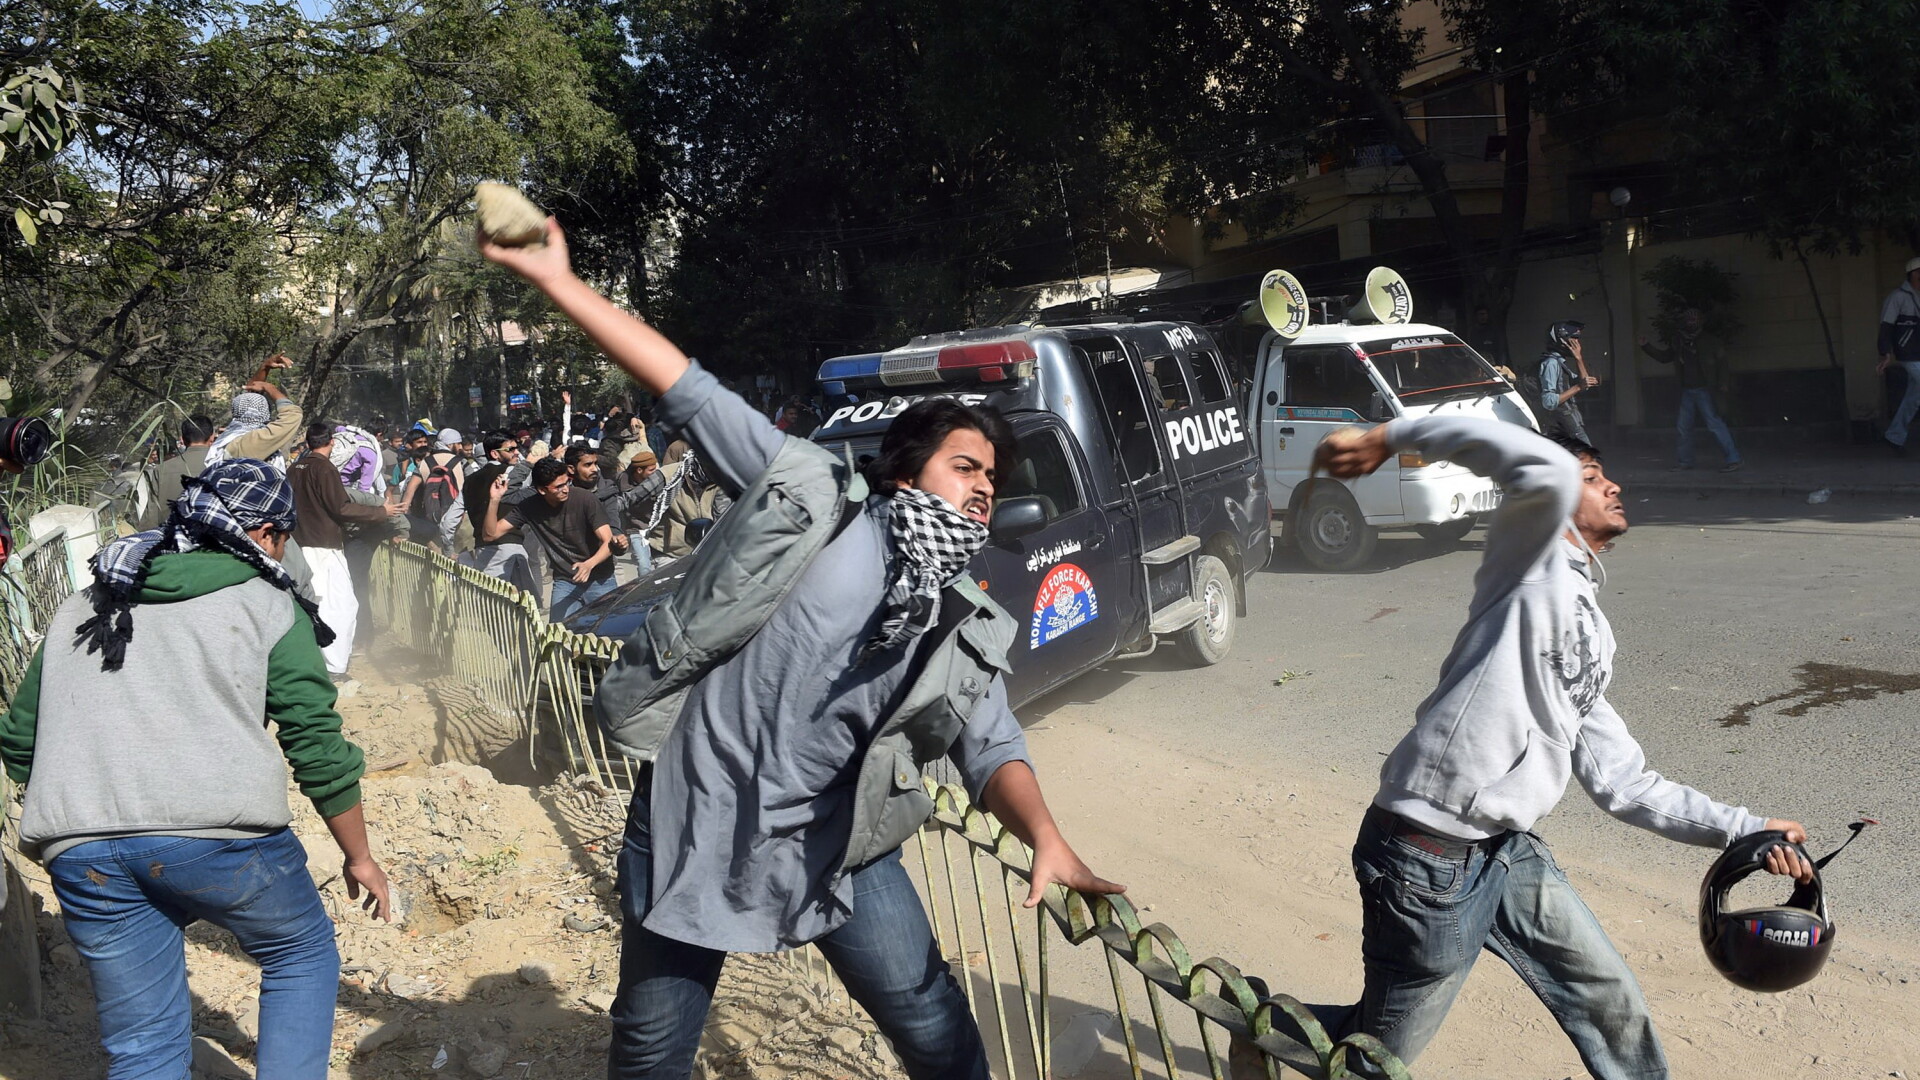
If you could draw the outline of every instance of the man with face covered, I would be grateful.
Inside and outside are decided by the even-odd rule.
[[[697,453],[691,453],[684,442],[677,441],[669,448],[666,487],[662,497],[668,500],[659,522],[647,536],[655,563],[680,558],[692,552],[694,546],[689,537],[689,526],[696,521],[716,521],[731,509],[732,499],[711,476]]]
[[[272,371],[290,368],[293,362],[285,356],[277,355],[267,360],[233,400],[231,420],[207,450],[203,467],[210,467],[230,458],[248,458],[266,461],[283,473],[289,461],[287,452],[305,433],[304,411],[267,377]]]
[[[611,1080],[687,1077],[727,951],[775,951],[815,943],[888,1038],[912,1080],[986,1080],[990,1071],[977,1024],[933,937],[898,850],[931,810],[914,762],[943,756],[953,761],[976,799],[1033,848],[1028,907],[1056,884],[1095,894],[1121,891],[1093,874],[1065,841],[1045,805],[1000,676],[1016,624],[969,577],[968,562],[986,543],[996,476],[1011,463],[1013,433],[998,413],[939,398],[916,404],[897,418],[866,477],[814,443],[789,437],[661,336],[573,276],[559,225],[549,218],[544,247],[513,249],[482,240],[482,255],[525,276],[659,402],[659,420],[683,432],[737,502],[708,543],[690,557],[682,588],[624,648],[594,704],[611,742],[646,765],[635,791],[619,861],[623,944],[608,1071]]]

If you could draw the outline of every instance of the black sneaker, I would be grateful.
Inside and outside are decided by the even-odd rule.
[[[1892,449],[1897,456],[1903,457],[1907,457],[1907,447],[1903,444],[1894,442],[1883,437],[1883,442]]]
[[[1722,473],[1730,473],[1740,471],[1743,467],[1743,463],[1738,461],[1725,463],[1718,471]]]

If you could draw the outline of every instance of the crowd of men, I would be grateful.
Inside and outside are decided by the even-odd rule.
[[[287,562],[295,582],[312,596],[339,638],[325,650],[330,673],[343,680],[358,629],[373,545],[395,538],[412,539],[535,594],[556,622],[656,566],[688,554],[706,527],[732,504],[689,446],[617,404],[600,413],[575,413],[571,394],[564,391],[562,416],[489,431],[477,438],[422,418],[402,430],[377,419],[363,425],[313,420],[268,377],[287,362],[278,356],[264,364],[234,399],[225,424],[194,414],[179,425],[180,450],[149,469],[147,499],[134,524],[145,530],[160,526],[188,480],[224,459],[250,458],[266,462],[290,479],[300,515]],[[805,436],[819,421],[804,401],[789,400],[770,410],[777,427]]]

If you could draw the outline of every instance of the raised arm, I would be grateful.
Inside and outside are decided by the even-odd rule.
[[[1527,572],[1565,528],[1580,496],[1582,473],[1578,460],[1553,442],[1517,424],[1481,418],[1423,417],[1397,420],[1348,438],[1328,437],[1316,451],[1316,464],[1335,477],[1348,479],[1374,472],[1395,452],[1414,451],[1429,460],[1450,460],[1494,481],[1504,491],[1501,504],[1491,517],[1481,573],[1498,568],[1520,575]]]
[[[498,245],[482,235],[477,242],[483,257],[513,270],[542,291],[639,385],[655,395],[664,395],[688,369],[689,362],[679,348],[651,327],[611,303],[575,276],[571,268],[565,237],[556,220],[549,217],[544,247],[515,248]]]
[[[260,393],[268,397],[274,414],[263,427],[235,438],[228,446],[226,452],[230,458],[248,457],[265,460],[286,448],[305,428],[304,411],[276,385],[263,379],[245,384],[244,389]]]
[[[494,478],[489,490],[487,506],[482,520],[475,523],[476,534],[481,543],[494,543],[511,531],[512,525],[501,516],[500,504],[507,491],[508,481],[504,473]]]

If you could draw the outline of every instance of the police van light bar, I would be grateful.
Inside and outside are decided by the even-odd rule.
[[[935,351],[913,351],[840,357],[822,363],[816,378],[821,383],[841,383],[876,379],[885,386],[906,386],[933,383],[999,382],[1031,375],[1037,355],[1029,342],[1018,340],[949,346]]]
[[[1030,343],[1023,340],[1006,341],[952,346],[941,349],[938,355],[938,366],[943,381],[960,381],[970,375],[976,381],[997,382],[1029,375],[1038,356]]]
[[[817,381],[842,381],[876,376],[879,372],[882,358],[881,353],[833,358],[824,362],[817,373]]]

